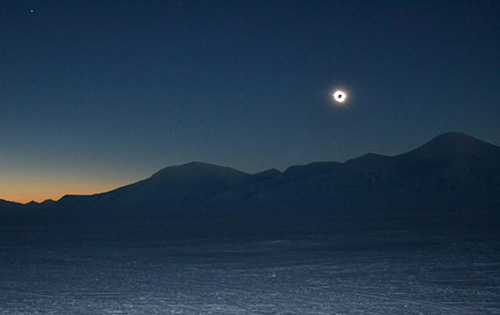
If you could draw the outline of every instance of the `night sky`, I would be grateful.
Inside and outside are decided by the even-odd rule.
[[[101,192],[145,178],[163,167],[197,161],[229,166],[252,173],[271,168],[283,170],[288,166],[316,161],[342,161],[370,152],[391,155],[408,151],[447,131],[460,131],[500,146],[500,1],[133,1],[15,1],[0,2],[0,198],[22,202],[59,198],[65,194],[84,194]],[[347,101],[340,106],[333,104],[332,93],[339,88],[347,91]]]

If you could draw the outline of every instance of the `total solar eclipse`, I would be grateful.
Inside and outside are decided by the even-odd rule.
[[[339,90],[334,92],[333,97],[335,101],[341,103],[345,101],[346,99],[346,93],[342,91]]]

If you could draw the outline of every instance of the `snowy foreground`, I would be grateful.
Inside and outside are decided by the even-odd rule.
[[[498,238],[488,236],[459,238],[435,234],[399,231],[387,232],[366,232],[360,233],[342,233],[327,235],[298,235],[281,238],[251,238],[177,241],[138,239],[125,241],[31,242],[22,245],[4,241],[0,246],[0,314],[290,314],[500,314],[500,242]]]

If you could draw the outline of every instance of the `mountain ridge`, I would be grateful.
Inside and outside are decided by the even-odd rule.
[[[500,148],[462,133],[451,132],[437,136],[418,148],[398,155],[388,156],[371,153],[343,162],[315,162],[305,165],[291,166],[282,172],[272,169],[254,174],[249,174],[229,167],[199,162],[195,162],[163,168],[148,178],[107,192],[91,195],[66,195],[54,203],[48,203],[45,212],[61,214],[66,213],[78,213],[82,215],[99,214],[139,214],[176,212],[188,214],[194,218],[202,213],[216,214],[222,217],[238,213],[251,213],[269,216],[275,213],[302,216],[326,216],[344,213],[367,213],[373,209],[380,212],[387,211],[397,212],[406,207],[432,209],[442,207],[454,208],[483,205],[498,210],[500,202]],[[27,210],[29,206],[12,203],[0,202],[0,209]]]

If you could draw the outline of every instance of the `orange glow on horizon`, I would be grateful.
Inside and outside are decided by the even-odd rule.
[[[2,192],[0,199],[11,201],[24,204],[33,201],[40,203],[46,200],[50,199],[56,201],[63,197],[65,195],[90,195],[94,194],[108,191],[112,190],[116,187],[104,188],[100,189],[96,188],[92,189],[76,189],[68,188],[65,190],[55,190],[51,192],[39,191],[41,190],[33,191],[14,192],[6,193]]]
[[[48,199],[56,201],[65,195],[90,195],[110,191],[133,182],[135,181],[120,181],[116,180],[100,181],[97,183],[86,180],[85,182],[81,181],[76,183],[63,180],[55,180],[48,183],[34,180],[30,181],[2,181],[0,183],[0,199],[21,203],[25,204],[32,201],[38,202],[42,202]]]

